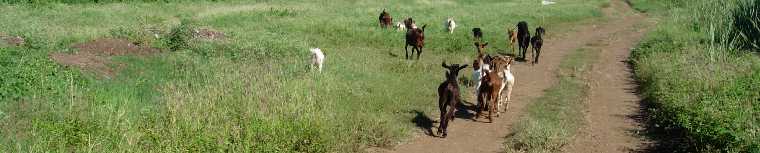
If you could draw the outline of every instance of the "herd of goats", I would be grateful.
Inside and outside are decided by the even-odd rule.
[[[493,123],[493,116],[499,117],[500,111],[506,111],[510,103],[512,88],[515,82],[515,78],[511,71],[511,66],[516,57],[506,55],[495,55],[493,56],[483,53],[489,43],[482,43],[481,40],[483,34],[480,28],[472,28],[475,45],[478,53],[477,58],[472,62],[473,70],[473,81],[477,102],[475,119],[481,118],[483,111],[488,111],[487,119]],[[466,68],[468,64],[448,64],[444,61],[441,65],[447,70],[446,75],[446,79],[438,88],[440,115],[438,131],[439,136],[445,138],[447,134],[448,123],[454,120],[454,113],[456,109],[456,105],[461,103],[461,98],[457,78],[460,70]],[[406,30],[405,41],[406,39],[405,48],[406,59],[410,59],[408,48],[412,46],[412,57],[417,51],[417,59],[419,59],[423,49],[425,37],[424,33],[427,25],[418,28],[415,22],[412,18],[408,18],[400,22],[393,24],[391,15],[384,9],[378,18],[381,28],[388,28],[393,27],[400,31]],[[539,60],[540,51],[543,44],[543,36],[545,32],[544,28],[538,26],[535,30],[535,35],[531,37],[528,30],[528,25],[526,21],[521,21],[516,25],[517,31],[516,33],[513,27],[508,29],[508,42],[512,44],[512,52],[516,42],[519,47],[519,55],[516,59],[525,60],[525,56],[529,46],[532,46],[532,64],[537,64]],[[323,52],[318,48],[311,48],[312,57],[311,66],[316,67],[321,71],[325,56]],[[452,34],[457,25],[453,18],[449,18],[444,23],[447,31]]]

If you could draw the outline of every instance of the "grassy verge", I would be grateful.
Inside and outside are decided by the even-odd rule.
[[[531,102],[526,108],[527,115],[519,120],[515,125],[513,129],[515,135],[508,138],[506,144],[507,152],[559,152],[562,146],[566,145],[572,141],[579,128],[583,126],[584,121],[583,112],[587,98],[589,89],[586,78],[587,74],[598,55],[599,50],[587,49],[580,49],[568,55],[562,62],[558,75],[559,83],[548,89],[544,95]]]
[[[637,78],[640,82],[643,95],[652,106],[649,111],[654,129],[661,130],[663,134],[678,137],[682,144],[674,144],[675,151],[702,152],[760,152],[760,91],[760,58],[747,50],[742,43],[752,41],[733,39],[741,37],[732,31],[748,31],[747,26],[736,26],[736,20],[745,17],[733,15],[741,5],[747,5],[749,1],[708,1],[704,0],[684,2],[680,1],[662,1],[634,0],[634,5],[649,11],[655,17],[659,18],[659,23],[632,53]]]
[[[0,152],[307,152],[361,152],[365,146],[389,147],[407,137],[415,127],[411,121],[418,111],[433,115],[436,110],[435,86],[443,80],[440,64],[442,60],[452,63],[470,63],[475,54],[470,38],[469,28],[480,27],[484,29],[485,39],[494,45],[489,51],[507,50],[505,28],[523,19],[534,25],[550,26],[601,16],[599,8],[606,0],[567,0],[561,5],[544,6],[532,0],[506,1],[359,1],[324,0],[320,1],[236,1],[130,2],[97,4],[68,1],[76,4],[57,3],[0,5],[0,23],[0,32],[10,35],[22,35],[28,44],[20,47],[2,46],[0,54],[0,130]],[[48,59],[48,54],[59,52],[76,52],[70,45],[102,37],[120,37],[161,48],[163,52],[147,57],[114,57],[114,61],[125,64],[122,71],[112,79],[99,79],[89,72],[57,65]],[[403,60],[403,33],[378,29],[376,18],[382,8],[388,8],[396,21],[411,16],[420,24],[428,24],[425,50],[420,61]],[[143,36],[146,28],[160,29],[165,33],[171,33],[182,26],[208,27],[224,32],[227,38],[222,41],[193,41],[181,36],[157,39]],[[320,74],[308,72],[308,47],[320,47],[327,54],[324,72]],[[453,34],[443,33],[442,22],[447,16],[454,16],[460,26]]]

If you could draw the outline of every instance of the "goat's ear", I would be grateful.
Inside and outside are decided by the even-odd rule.
[[[474,44],[476,47],[480,47],[479,43],[480,44],[481,43],[477,42],[474,42]]]
[[[467,67],[469,65],[465,64],[461,66],[460,65],[459,69],[463,69]]]
[[[488,42],[487,42],[483,44],[484,47],[488,45]]]
[[[447,68],[448,68],[448,67],[445,62],[444,60],[442,63],[442,67]]]

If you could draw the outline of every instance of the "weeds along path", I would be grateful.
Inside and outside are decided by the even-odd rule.
[[[588,47],[602,50],[590,73],[590,89],[588,107],[585,113],[586,126],[579,133],[574,142],[567,146],[565,152],[598,152],[602,153],[623,152],[630,152],[639,150],[646,141],[639,138],[638,131],[643,131],[643,126],[637,120],[641,112],[639,103],[640,99],[636,94],[636,85],[633,75],[633,71],[627,63],[631,50],[644,35],[647,27],[643,16],[634,12],[627,4],[616,0],[612,5],[618,7],[612,7],[619,12],[628,12],[622,14],[614,25],[620,28],[610,35],[599,40]]]
[[[520,118],[527,103],[544,94],[544,90],[557,83],[556,73],[561,60],[569,53],[587,44],[595,42],[612,34],[634,26],[630,22],[615,16],[626,14],[628,12],[615,12],[605,11],[605,15],[611,20],[602,20],[592,25],[575,26],[564,31],[554,31],[547,29],[548,33],[555,33],[546,38],[542,52],[541,63],[534,66],[524,62],[520,62],[513,66],[513,72],[516,78],[516,82],[513,93],[513,100],[507,112],[502,114],[500,118],[495,118],[494,123],[484,123],[485,119],[474,121],[468,118],[456,118],[449,127],[449,133],[447,138],[434,137],[425,132],[421,132],[414,138],[407,143],[386,151],[403,153],[410,152],[420,153],[425,152],[437,153],[448,152],[503,152],[505,137],[510,134],[511,125]],[[463,97],[467,102],[474,103],[473,97]],[[429,115],[433,120],[439,120],[437,115]],[[621,2],[614,1],[613,7],[617,7]],[[437,124],[432,127],[432,133],[436,132]],[[616,9],[606,9],[611,11],[624,10]],[[610,56],[606,52],[602,58]],[[614,71],[626,71],[622,68]],[[471,92],[469,88],[462,92]]]

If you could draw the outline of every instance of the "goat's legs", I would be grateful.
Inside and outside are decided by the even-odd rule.
[[[442,137],[445,138],[447,135],[447,129],[449,121],[449,120],[453,120],[455,108],[455,103],[452,103],[454,104],[450,106],[446,112],[445,117],[446,117],[446,121],[441,123],[440,127],[443,127],[443,133]]]
[[[445,118],[445,111],[447,106],[446,99],[446,95],[442,94],[444,93],[439,92],[439,109],[440,115],[439,120],[438,135],[439,133],[439,136],[442,131],[442,126],[444,122]]]
[[[408,50],[408,48],[409,44],[405,44],[405,48],[404,46],[405,50],[405,55],[406,59],[409,59]]]
[[[534,58],[534,62],[532,63],[537,64],[538,64],[538,62],[540,54],[540,48],[536,48],[534,44],[533,51],[534,49],[534,55],[535,53]]]
[[[418,61],[422,52],[422,47],[418,47],[417,50],[417,59]]]
[[[507,87],[506,100],[506,105],[504,109],[505,113],[507,109],[508,109],[509,105],[511,102],[511,93],[513,88],[513,84],[509,84]]]

